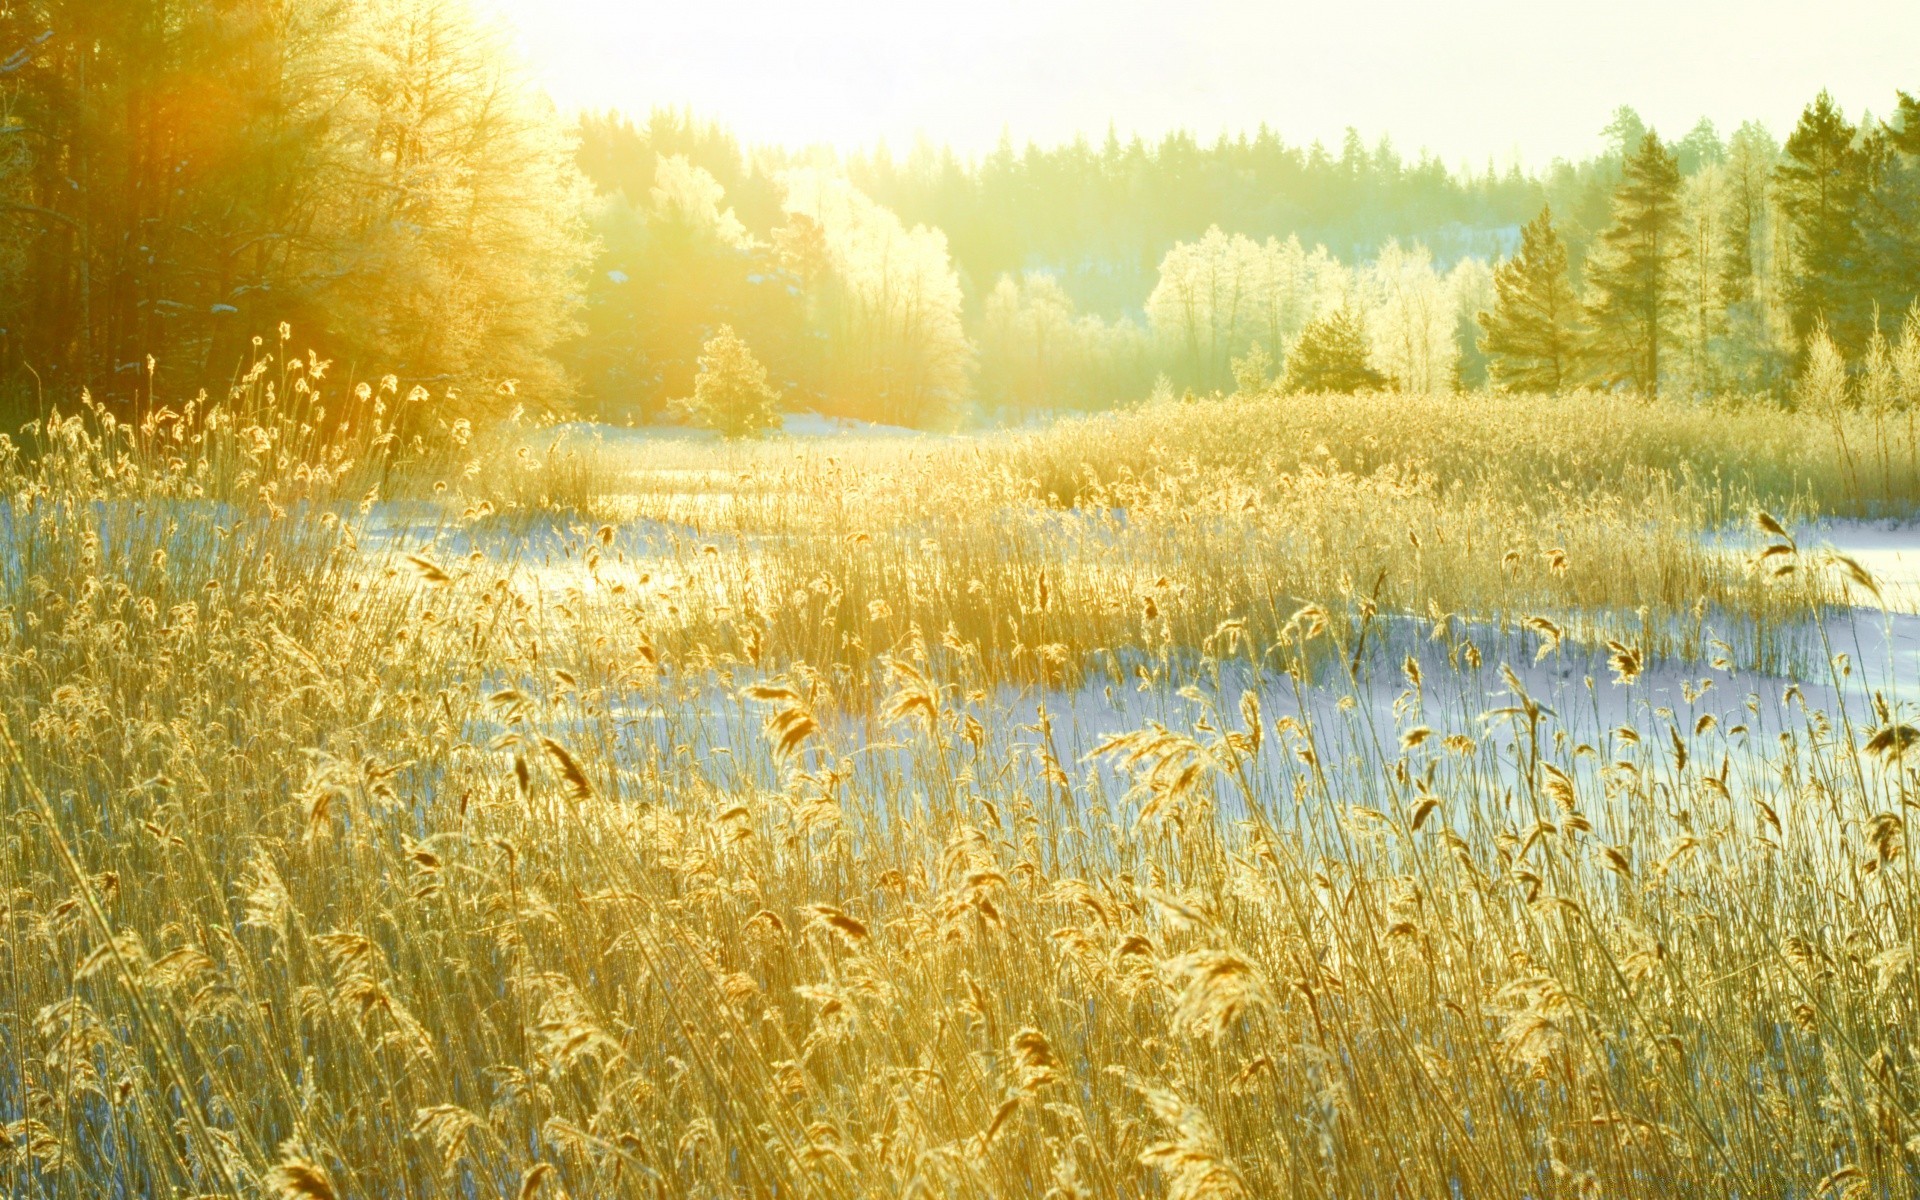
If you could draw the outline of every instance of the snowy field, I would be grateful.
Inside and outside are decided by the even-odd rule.
[[[1358,768],[1409,741],[1441,745],[1449,735],[1516,737],[1512,713],[1532,701],[1540,707],[1539,737],[1553,744],[1593,750],[1575,768],[1596,775],[1618,750],[1616,730],[1666,727],[1722,754],[1823,728],[1872,725],[1875,695],[1898,707],[1920,706],[1920,525],[1828,520],[1793,530],[1809,560],[1829,551],[1848,556],[1874,577],[1879,597],[1854,589],[1855,606],[1789,633],[1788,665],[1767,671],[1742,668],[1729,643],[1740,640],[1705,618],[1696,657],[1649,657],[1631,683],[1618,682],[1605,645],[1572,637],[1552,648],[1526,628],[1455,619],[1440,637],[1429,621],[1383,615],[1356,656],[1317,659],[1308,678],[1289,674],[1271,654],[1211,665],[1188,657],[1159,665],[1102,651],[1077,665],[1077,683],[1056,687],[999,685],[956,703],[980,718],[996,745],[1039,753],[1037,728],[1049,728],[1049,752],[1093,783],[1118,788],[1121,780],[1092,763],[1093,751],[1109,738],[1156,723],[1177,730],[1232,724],[1249,694],[1269,721],[1292,719],[1332,761]],[[698,603],[713,584],[685,574],[686,550],[697,544],[751,557],[760,535],[727,529],[734,494],[692,467],[681,494],[649,492],[648,509],[678,518],[617,521],[613,534],[627,553],[589,568],[565,547],[583,528],[554,518],[492,531],[426,528],[393,509],[374,525],[376,542],[399,544],[432,536],[444,550],[513,564],[518,578],[549,598],[642,587]],[[740,700],[741,672],[725,678],[690,676],[677,680],[670,699],[656,693],[609,698],[624,743],[634,758],[693,754],[709,773],[768,786],[780,776],[761,729],[761,712]],[[883,687],[822,719],[826,746],[861,747],[860,769],[881,776],[910,772],[910,741],[874,715]],[[559,444],[591,445],[617,466],[623,456],[675,446],[707,447],[712,439],[692,431],[573,426],[545,436]],[[787,435],[811,443],[923,437],[908,431],[808,416],[789,418]],[[1297,762],[1270,755],[1257,790],[1282,806]],[[1753,539],[1741,531],[1712,539],[1729,556],[1752,555]],[[674,470],[652,465],[646,474],[650,488],[671,480]],[[1653,760],[1672,762],[1672,747],[1653,744]]]

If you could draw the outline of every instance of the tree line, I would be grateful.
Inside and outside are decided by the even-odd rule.
[[[1746,129],[1729,148],[1686,175],[1675,152],[1652,131],[1642,132],[1612,193],[1611,220],[1588,250],[1583,288],[1575,284],[1566,243],[1549,205],[1524,228],[1520,248],[1494,272],[1496,302],[1481,321],[1494,382],[1521,389],[1557,391],[1580,383],[1631,388],[1643,394],[1778,390],[1803,372],[1807,353],[1817,341],[1830,342],[1845,357],[1864,357],[1875,341],[1902,327],[1920,295],[1920,102],[1903,93],[1890,120],[1852,124],[1825,92],[1809,105],[1783,147]]]
[[[1886,118],[1849,119],[1827,95],[1814,99],[1784,143],[1751,122],[1725,137],[1705,121],[1669,142],[1624,107],[1604,130],[1600,154],[1538,170],[1453,168],[1350,132],[1338,147],[1290,144],[1271,129],[1206,142],[1189,133],[998,149],[975,160],[931,144],[856,154],[744,147],[724,128],[676,111],[563,119],[518,70],[500,33],[459,0],[0,0],[0,398],[25,412],[29,395],[89,389],[109,400],[215,384],[250,359],[254,338],[290,322],[308,342],[367,371],[394,372],[481,415],[500,394],[619,419],[658,420],[688,411],[705,361],[742,364],[740,395],[879,420],[924,425],[962,414],[1110,405],[1159,389],[1352,385],[1424,390],[1601,386],[1677,395],[1793,392],[1818,333],[1855,362],[1913,305],[1920,266],[1920,106],[1903,94]]]
[[[846,159],[745,150],[721,128],[669,111],[640,124],[616,115],[586,119],[580,130],[581,164],[601,197],[602,257],[611,273],[589,286],[589,390],[639,401],[686,394],[705,333],[724,321],[767,355],[796,403],[885,419],[916,420],[959,399],[999,411],[1107,405],[1161,387],[1203,390],[1307,380],[1420,390],[1630,388],[1647,395],[1792,394],[1817,328],[1851,358],[1865,353],[1876,327],[1898,327],[1918,290],[1920,108],[1903,94],[1888,118],[1852,122],[1822,93],[1783,143],[1753,122],[1724,138],[1706,121],[1667,142],[1628,107],[1614,113],[1603,154],[1536,173],[1454,171],[1349,137],[1340,154],[1288,147],[1270,132],[1201,146],[1189,136],[1013,152],[1006,146],[974,164],[922,144],[901,161],[882,151]],[[872,239],[842,238],[838,265],[807,249],[817,237],[788,199],[796,170],[815,180],[825,171],[921,236],[924,255],[881,254],[893,279],[869,279],[878,292],[928,298],[946,311],[913,350],[947,364],[939,387],[902,399],[885,373],[863,375],[864,394],[835,393],[826,362],[889,328],[821,318],[821,291]],[[730,250],[657,231],[680,227],[632,198],[659,191],[652,175],[699,171],[742,235]],[[1290,371],[1288,358],[1311,329],[1316,360],[1341,352],[1358,361]],[[689,307],[686,279],[734,281]]]

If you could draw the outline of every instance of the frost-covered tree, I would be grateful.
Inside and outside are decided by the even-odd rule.
[[[584,189],[551,101],[530,89],[516,68],[504,34],[478,17],[467,0],[376,0],[356,7],[360,24],[326,135],[344,140],[339,176],[307,181],[328,199],[311,224],[290,237],[314,321],[334,330],[337,350],[410,376],[466,382],[516,379],[521,397],[558,398],[569,388],[551,350],[576,331],[577,274],[585,262]],[[494,388],[463,388],[469,406],[497,394]]]
[[[1480,343],[1479,315],[1492,307],[1496,300],[1494,270],[1484,258],[1470,257],[1459,260],[1446,277],[1446,285],[1453,304],[1455,333],[1458,356],[1455,372],[1456,387],[1461,390],[1476,390],[1486,388],[1490,383],[1488,357]]]
[[[1158,282],[1145,307],[1150,326],[1165,344],[1182,378],[1204,387],[1222,386],[1230,377],[1230,363],[1253,325],[1264,266],[1259,246],[1242,235],[1228,236],[1215,225],[1198,241],[1177,243],[1162,259]]]
[[[1351,273],[1321,245],[1307,252],[1296,235],[1283,240],[1270,239],[1263,245],[1252,336],[1271,353],[1282,358],[1317,314],[1342,303],[1352,286]]]
[[[732,438],[760,436],[780,424],[780,393],[768,384],[765,369],[731,327],[723,325],[702,347],[693,396],[683,404],[688,417],[695,424]]]
[[[1243,235],[1227,235],[1215,226],[1196,242],[1179,242],[1163,257],[1158,281],[1146,304],[1148,322],[1177,376],[1188,384],[1205,388],[1227,387],[1233,382],[1232,363],[1257,340],[1271,353],[1283,355],[1315,315],[1342,300],[1352,284],[1346,268],[1319,246],[1308,253],[1296,237],[1258,242]]]
[[[787,212],[803,216],[816,226],[823,268],[812,289],[812,319],[826,336],[825,384],[830,404],[849,415],[916,425],[937,421],[965,397],[974,351],[962,325],[963,296],[942,232],[922,226],[907,228],[893,212],[875,203],[842,177],[814,167],[784,174]]]
[[[1028,273],[1018,278],[1003,276],[986,299],[980,329],[977,389],[986,404],[1025,409],[1042,408],[1061,401],[1067,375],[1077,358],[1075,305],[1054,276],[1044,273]]]
[[[514,377],[522,398],[555,398],[566,389],[551,352],[574,328],[577,273],[586,255],[579,177],[553,107],[522,75],[506,38],[465,0],[194,0],[30,0],[0,4],[0,330],[0,367],[30,362],[59,390],[86,385],[107,398],[128,396],[136,373],[122,368],[154,355],[162,393],[224,378],[252,353],[252,337],[286,322],[342,359],[451,387],[474,405],[498,393],[488,384]]]
[[[1436,393],[1452,391],[1459,352],[1455,307],[1446,283],[1433,267],[1431,255],[1424,246],[1403,247],[1397,240],[1389,240],[1375,260],[1360,272],[1359,292],[1366,309],[1372,366],[1397,390],[1415,393]]]
[[[1054,275],[1033,271],[1020,277],[1003,276],[986,298],[979,334],[979,361],[976,385],[981,402],[993,407],[1026,410],[1096,407],[1143,395],[1155,371],[1148,339],[1138,324],[1124,318],[1110,323],[1095,315],[1081,315]]]
[[[692,163],[683,155],[664,155],[657,160],[655,181],[649,192],[652,210],[659,227],[689,239],[704,240],[727,249],[748,249],[753,241],[731,208],[721,209],[726,190],[710,172]]]

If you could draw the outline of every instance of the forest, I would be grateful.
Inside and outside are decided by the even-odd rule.
[[[785,407],[925,428],[1121,406],[1151,394],[1284,384],[1301,336],[1352,327],[1358,379],[1406,390],[1625,388],[1679,397],[1795,394],[1819,329],[1851,363],[1900,333],[1920,280],[1920,104],[1901,92],[1882,116],[1849,117],[1823,92],[1782,139],[1751,121],[1724,135],[1707,120],[1669,141],[1621,106],[1582,162],[1456,169],[1351,130],[1340,147],[1289,144],[1281,132],[1084,139],[965,158],[924,139],[904,154],[742,146],[725,128],[682,110],[567,116],[556,111],[507,52],[503,31],[458,0],[386,0],[348,7],[307,0],[14,0],[0,19],[0,394],[15,414],[79,386],[120,401],[227,380],[283,321],[345,363],[379,364],[486,417],[506,387],[528,403],[630,423],[679,419],[705,342],[726,326],[767,369]]]

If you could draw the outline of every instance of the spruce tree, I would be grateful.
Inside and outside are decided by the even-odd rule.
[[[1507,390],[1557,393],[1572,386],[1579,338],[1578,305],[1569,276],[1567,249],[1554,225],[1549,206],[1524,228],[1519,253],[1499,265],[1494,274],[1495,302],[1492,311],[1478,314],[1483,333],[1480,345],[1488,357],[1488,370],[1496,385]]]
[[[1386,378],[1370,365],[1371,350],[1362,315],[1350,305],[1343,305],[1307,325],[1287,358],[1285,390],[1294,393],[1353,393],[1385,386]]]
[[[1794,261],[1787,285],[1788,310],[1795,336],[1804,340],[1822,322],[1844,354],[1860,349],[1871,321],[1871,286],[1860,222],[1868,177],[1869,161],[1857,142],[1857,129],[1847,120],[1829,93],[1823,91],[1805,111],[1785,146],[1786,154],[1775,173],[1779,202],[1789,222]]]
[[[1623,165],[1623,178],[1612,196],[1612,222],[1601,234],[1587,267],[1591,293],[1586,311],[1591,328],[1589,353],[1602,383],[1628,386],[1648,397],[1658,393],[1662,350],[1670,338],[1669,328],[1676,299],[1674,283],[1677,259],[1682,247],[1678,236],[1680,179],[1677,161],[1655,132],[1649,131]]]

